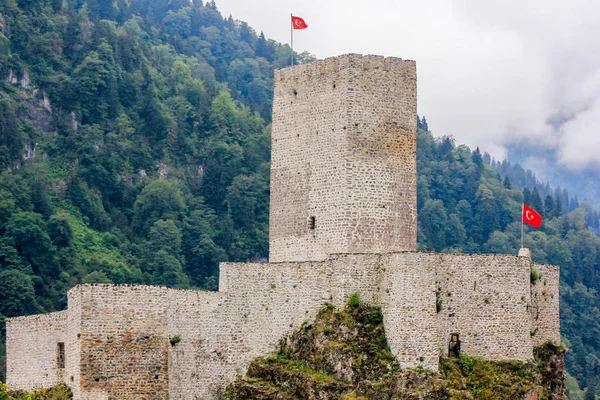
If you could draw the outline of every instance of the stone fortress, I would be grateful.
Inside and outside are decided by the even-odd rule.
[[[221,263],[218,292],[168,289],[164,287],[103,285],[79,285],[68,292],[68,310],[48,314],[14,318],[7,320],[7,383],[11,389],[30,389],[64,383],[72,388],[75,400],[134,399],[215,399],[228,383],[245,372],[250,360],[276,351],[280,338],[312,319],[326,301],[342,307],[353,292],[382,308],[388,342],[403,368],[420,367],[437,371],[439,356],[447,356],[458,336],[461,352],[494,360],[532,360],[534,347],[560,339],[559,310],[559,268],[533,263],[526,248],[518,255],[457,255],[416,252],[416,62],[401,59],[351,54],[276,71],[272,137],[270,263]],[[540,271],[543,278],[532,285],[530,275],[532,267]]]

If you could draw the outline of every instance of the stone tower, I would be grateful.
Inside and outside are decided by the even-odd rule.
[[[383,57],[350,54],[276,71],[272,132],[271,195],[270,222],[270,262],[323,260],[331,253],[383,253],[416,250],[417,215],[416,204],[416,65],[414,61]]]

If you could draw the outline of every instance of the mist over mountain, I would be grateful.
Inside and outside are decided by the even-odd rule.
[[[526,143],[519,143],[508,146],[508,153],[507,160],[513,164],[519,164],[525,169],[531,170],[539,181],[549,183],[554,187],[561,187],[567,189],[573,196],[577,196],[580,199],[586,199],[596,207],[600,205],[600,172],[596,166],[590,166],[577,169],[573,169],[559,161],[556,149],[542,148]]]

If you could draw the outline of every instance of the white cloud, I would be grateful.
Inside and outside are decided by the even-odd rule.
[[[281,42],[289,42],[289,16],[291,12],[306,19],[309,29],[295,33],[296,50],[308,50],[321,58],[350,52],[389,55],[417,60],[419,95],[419,113],[425,116],[436,134],[453,134],[458,141],[487,150],[497,157],[503,157],[505,144],[523,141],[558,149],[560,161],[575,169],[600,164],[600,136],[597,132],[600,120],[600,2],[591,0],[509,0],[490,2],[478,0],[425,0],[421,1],[395,0],[319,0],[218,0],[218,5],[224,14],[247,22],[256,29]]]

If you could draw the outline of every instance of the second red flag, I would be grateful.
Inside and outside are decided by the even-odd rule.
[[[537,212],[533,209],[524,204],[523,207],[522,217],[522,221],[528,224],[537,228],[540,228],[542,224],[542,216]]]

